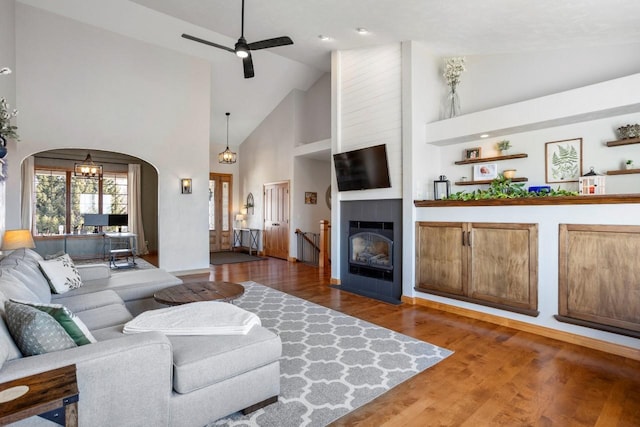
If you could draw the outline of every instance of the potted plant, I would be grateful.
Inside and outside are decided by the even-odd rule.
[[[511,147],[510,141],[508,140],[503,140],[497,143],[497,145],[498,150],[500,150],[502,156],[503,155],[507,155],[508,153],[508,151]]]
[[[635,168],[634,167],[633,160],[629,159],[630,160],[626,160],[625,165],[625,167],[627,170]]]
[[[17,127],[11,124],[11,119],[15,117],[18,112],[16,109],[10,111],[10,105],[7,103],[5,98],[0,98],[0,158],[4,158],[7,152],[6,147],[6,140],[11,139],[18,140]]]

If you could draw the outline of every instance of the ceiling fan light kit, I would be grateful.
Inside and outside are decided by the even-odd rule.
[[[294,43],[289,36],[283,36],[250,43],[247,42],[244,36],[244,0],[242,0],[241,25],[241,35],[233,48],[225,46],[183,33],[181,37],[234,53],[239,57],[243,59],[244,78],[250,78],[254,77],[254,72],[253,63],[250,51],[264,49],[281,46],[290,45]]]

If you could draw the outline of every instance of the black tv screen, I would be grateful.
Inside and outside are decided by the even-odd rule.
[[[386,145],[382,145],[374,146],[352,151],[334,154],[334,163],[336,174],[338,189],[340,191],[363,190],[367,189],[386,188],[391,187],[390,182],[386,150]]]
[[[127,226],[128,224],[128,215],[126,214],[109,214],[108,217],[108,225],[111,226]]]

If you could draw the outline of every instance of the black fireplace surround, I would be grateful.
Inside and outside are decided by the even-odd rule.
[[[401,253],[402,243],[402,203],[400,199],[347,201],[341,202],[341,225],[340,242],[341,264],[340,289],[399,305],[402,292],[402,273]]]

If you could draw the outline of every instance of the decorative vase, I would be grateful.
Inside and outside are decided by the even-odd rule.
[[[461,111],[460,102],[458,94],[456,89],[456,85],[452,85],[448,94],[447,99],[447,118],[452,118],[460,115]]]
[[[625,163],[625,169],[629,170],[634,168],[634,164],[632,163]]]

